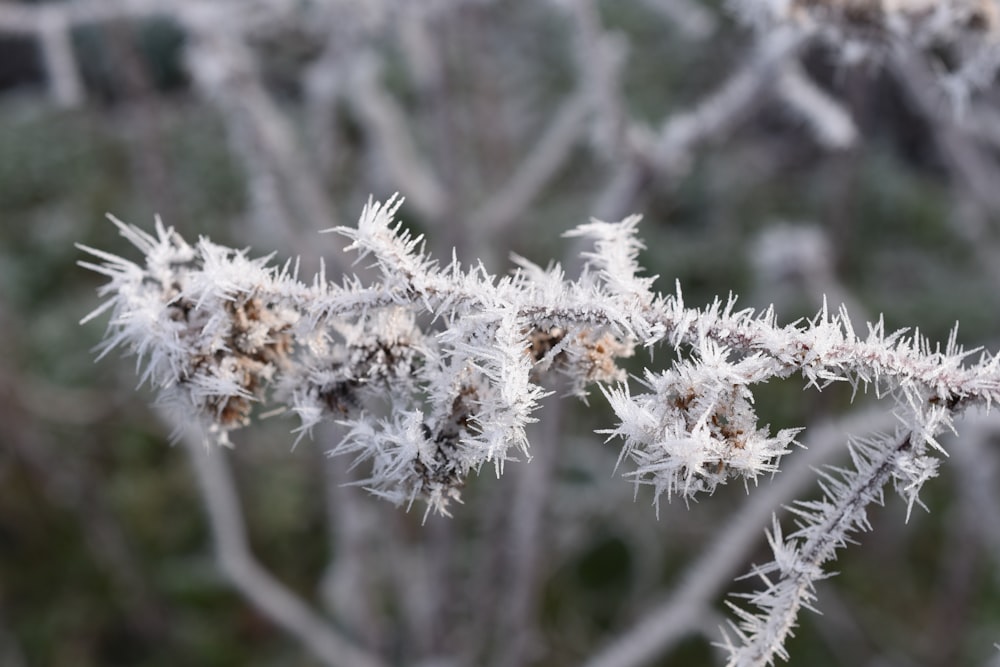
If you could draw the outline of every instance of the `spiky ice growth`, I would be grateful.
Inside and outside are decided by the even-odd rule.
[[[777,523],[770,537],[776,560],[754,570],[766,587],[750,600],[758,612],[739,611],[731,665],[766,665],[782,654],[800,608],[813,603],[813,584],[853,531],[867,527],[865,507],[880,500],[890,480],[912,508],[923,484],[937,473],[938,436],[968,406],[990,406],[1000,395],[1000,361],[984,353],[972,363],[953,335],[943,350],[904,330],[887,335],[880,320],[859,337],[844,310],[781,326],[772,311],[737,310],[734,297],[699,309],[685,307],[679,287],[674,294],[657,293],[639,265],[638,216],[616,223],[592,221],[567,234],[593,240],[580,275],[570,280],[557,264],[544,269],[518,256],[508,276],[490,276],[482,265],[438,264],[395,218],[401,199],[382,203],[368,202],[356,227],[330,229],[350,240],[348,250],[371,260],[380,278],[367,284],[355,277],[329,282],[322,271],[308,283],[299,280],[296,264],[278,266],[202,239],[192,246],[158,221],[153,235],[114,219],[121,233],[145,255],[141,265],[94,248],[80,247],[101,261],[81,264],[108,277],[100,292],[108,299],[83,321],[111,310],[102,355],[117,347],[137,356],[139,372],[176,411],[178,421],[199,418],[224,443],[229,432],[247,424],[255,410],[280,405],[298,417],[300,437],[325,419],[344,423],[346,436],[330,453],[350,455],[370,469],[365,486],[396,503],[428,502],[428,509],[446,513],[469,474],[490,463],[499,475],[507,461],[529,456],[526,430],[553,375],[562,375],[578,396],[597,383],[615,413],[618,423],[602,432],[622,441],[621,459],[636,463],[627,475],[654,488],[655,497],[690,499],[736,476],[748,486],[760,476],[777,472],[798,431],[759,425],[753,406],[753,385],[798,374],[810,388],[842,380],[892,402],[901,419],[899,434],[860,440],[852,446],[854,468],[823,473],[821,500],[798,505],[799,529],[785,537]],[[640,346],[673,348],[668,369],[645,368],[635,393],[616,362]]]

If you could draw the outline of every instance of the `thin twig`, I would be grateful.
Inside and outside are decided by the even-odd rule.
[[[777,92],[781,99],[798,115],[805,121],[819,144],[830,150],[842,150],[853,146],[858,138],[858,131],[848,111],[836,100],[818,86],[798,62],[790,60],[781,70],[777,85]]]
[[[498,641],[498,653],[493,664],[497,667],[515,667],[532,662],[539,638],[538,619],[533,611],[536,605],[542,571],[542,553],[547,545],[544,532],[547,501],[553,486],[552,477],[559,459],[559,450],[564,421],[564,401],[550,400],[547,406],[548,418],[539,428],[539,446],[535,448],[531,466],[520,466],[514,484],[513,497],[507,517],[507,537],[504,544],[505,555],[504,580],[508,584],[502,588],[498,612],[498,627],[495,635]]]

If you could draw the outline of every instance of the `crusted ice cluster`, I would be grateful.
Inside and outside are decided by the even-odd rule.
[[[157,219],[155,236],[111,218],[120,230],[146,257],[143,266],[93,248],[83,248],[104,263],[80,263],[84,266],[111,278],[101,291],[112,296],[82,321],[86,322],[111,308],[113,318],[100,356],[117,347],[124,347],[136,355],[142,383],[148,382],[160,389],[160,397],[183,419],[190,415],[201,416],[224,442],[229,431],[248,424],[252,407],[280,371],[289,367],[289,353],[294,345],[291,333],[301,313],[273,299],[280,285],[288,282],[287,267],[282,273],[266,266],[268,258],[251,260],[242,252],[216,245],[204,239],[193,247]]]
[[[604,391],[622,423],[608,433],[625,440],[621,455],[636,461],[633,477],[654,485],[656,494],[692,496],[698,491],[712,491],[732,475],[741,475],[745,481],[754,480],[759,474],[777,472],[779,458],[788,452],[798,429],[783,429],[771,438],[768,427],[758,426],[750,386],[773,375],[769,361],[760,355],[750,355],[734,363],[728,360],[729,352],[711,341],[701,341],[692,359],[679,362],[670,370],[659,373],[647,370],[644,383],[650,392],[633,396],[625,384]]]

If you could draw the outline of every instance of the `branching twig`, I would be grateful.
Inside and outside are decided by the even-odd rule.
[[[364,125],[377,144],[379,153],[394,182],[413,194],[410,199],[421,215],[431,222],[438,220],[445,210],[448,202],[446,192],[429,164],[424,160],[413,141],[403,113],[378,83],[379,68],[377,55],[371,53],[355,55],[351,75],[351,94],[347,97],[356,110],[359,121]]]
[[[495,239],[518,221],[518,217],[544,189],[566,160],[585,127],[584,121],[591,108],[591,97],[588,90],[571,94],[554,113],[550,122],[540,136],[534,147],[514,170],[507,182],[470,215],[469,227]]]
[[[703,552],[690,568],[680,576],[678,584],[667,598],[644,615],[641,619],[587,660],[583,667],[639,667],[666,653],[689,633],[699,627],[700,617],[708,612],[712,601],[744,565],[749,550],[757,543],[762,528],[776,508],[790,502],[810,482],[812,469],[827,463],[841,451],[845,433],[878,431],[890,427],[892,416],[873,410],[840,420],[810,428],[806,451],[795,455],[782,472],[765,488],[754,493],[736,514],[716,532],[717,537]]]
[[[205,506],[220,568],[241,594],[269,619],[295,637],[326,665],[333,667],[384,667],[384,663],[375,656],[340,634],[335,628],[262,568],[250,552],[239,499],[225,459],[226,452],[207,450],[196,433],[186,430],[181,434],[197,476]]]

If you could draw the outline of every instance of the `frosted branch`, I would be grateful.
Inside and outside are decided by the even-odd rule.
[[[104,263],[84,265],[112,278],[103,291],[112,297],[91,316],[111,308],[112,318],[105,350],[121,345],[139,356],[144,378],[160,388],[163,396],[206,417],[221,434],[245,425],[255,402],[276,398],[290,402],[305,431],[324,418],[345,418],[352,428],[340,450],[376,461],[376,480],[383,482],[423,469],[426,483],[409,488],[413,498],[430,489],[454,498],[462,477],[488,460],[500,471],[511,447],[527,452],[523,429],[544,390],[537,384],[540,374],[556,371],[569,376],[578,395],[592,382],[602,382],[621,423],[608,433],[624,438],[623,454],[640,464],[636,474],[669,495],[709,490],[732,474],[749,477],[770,472],[791,443],[794,431],[781,431],[773,438],[754,422],[751,385],[800,372],[810,386],[845,380],[857,388],[871,384],[878,395],[896,390],[903,401],[951,409],[995,400],[1000,384],[996,357],[985,356],[974,366],[962,365],[968,354],[952,340],[945,351],[933,350],[918,333],[885,335],[880,322],[859,338],[845,312],[832,315],[825,309],[809,322],[779,327],[771,311],[737,310],[733,298],[701,310],[686,308],[680,294],[665,296],[651,291],[652,279],[638,277],[636,217],[617,223],[592,222],[572,232],[596,243],[579,280],[567,281],[558,266],[546,271],[525,261],[511,276],[497,279],[480,267],[442,266],[422,253],[422,243],[394,222],[398,201],[368,205],[357,228],[337,228],[360,257],[372,256],[383,281],[366,286],[350,279],[340,286],[317,275],[311,286],[300,282],[287,264],[282,270],[204,239],[192,247],[171,230],[158,225],[156,238],[119,222],[121,232],[147,254],[146,267],[85,247]],[[636,394],[625,384],[614,358],[632,355],[637,342],[689,347],[692,357],[666,372],[646,371],[648,393]],[[394,408],[391,418],[375,421],[365,417],[364,399],[387,394]],[[418,327],[414,317],[423,311],[446,325],[432,338]]]
[[[353,276],[334,283],[321,273],[305,284],[289,262],[281,268],[203,239],[193,246],[159,222],[153,235],[115,220],[120,232],[145,255],[143,265],[82,245],[99,263],[80,263],[110,279],[100,292],[109,298],[84,321],[110,310],[111,318],[102,354],[119,347],[136,356],[141,379],[155,386],[180,425],[196,415],[219,442],[250,422],[255,410],[277,402],[298,417],[300,437],[325,420],[344,424],[347,434],[331,453],[350,455],[368,474],[359,482],[376,495],[407,505],[422,499],[430,510],[447,513],[469,474],[489,464],[499,476],[507,462],[529,457],[528,427],[555,374],[564,378],[573,393],[582,397],[596,383],[616,414],[617,423],[602,432],[622,442],[620,460],[635,463],[625,475],[652,488],[656,497],[690,499],[736,477],[747,486],[779,470],[780,458],[792,449],[799,429],[760,425],[754,408],[753,387],[771,379],[800,375],[808,388],[843,382],[892,400],[901,418],[900,433],[852,443],[853,469],[822,473],[823,499],[796,505],[800,526],[787,537],[776,522],[770,536],[776,560],[754,569],[766,588],[749,600],[761,613],[739,611],[732,665],[768,664],[781,655],[800,608],[813,604],[813,582],[825,576],[822,567],[855,531],[868,528],[866,506],[882,499],[882,486],[891,481],[912,510],[923,484],[937,473],[940,431],[951,428],[953,416],[974,405],[989,406],[1000,397],[1000,358],[982,352],[974,363],[953,334],[944,347],[933,346],[916,331],[886,334],[880,320],[859,337],[845,310],[781,326],[772,310],[737,309],[734,297],[697,309],[685,306],[681,294],[659,294],[640,266],[636,216],[614,223],[593,220],[568,233],[591,243],[578,278],[568,279],[558,265],[544,269],[519,257],[510,276],[493,277],[480,265],[442,264],[425,253],[423,243],[394,219],[402,200],[394,198],[384,203],[368,202],[356,226],[331,229],[349,241],[348,250],[378,269],[379,279],[365,284]],[[678,357],[667,369],[646,368],[638,390],[616,364],[639,346],[671,346]]]

